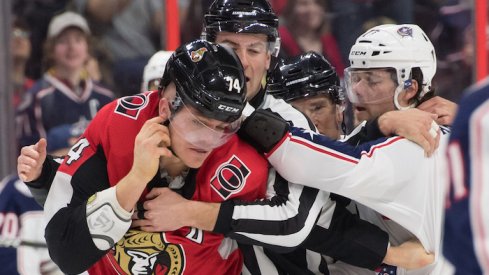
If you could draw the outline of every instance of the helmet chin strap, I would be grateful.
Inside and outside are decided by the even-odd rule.
[[[399,85],[396,89],[394,95],[394,103],[397,110],[405,110],[410,109],[415,107],[415,103],[411,104],[407,106],[401,106],[399,102],[398,98],[400,94],[406,87],[403,85]]]

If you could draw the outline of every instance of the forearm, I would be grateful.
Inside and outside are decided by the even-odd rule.
[[[334,205],[328,197],[329,193],[321,192],[315,189],[310,188],[285,182],[281,187],[275,187],[276,194],[268,199],[261,200],[250,203],[237,201],[231,202],[226,202],[221,205],[214,232],[221,233],[242,243],[263,246],[281,252],[286,252],[291,250],[300,245],[309,235],[315,223],[322,208],[330,208],[334,209]]]
[[[77,207],[73,207],[61,209],[48,223],[45,230],[45,237],[48,245],[49,253],[54,262],[58,265],[63,272],[69,274],[78,274],[83,272],[99,260],[102,256],[106,254],[106,250],[99,250],[95,245],[92,239],[87,224],[84,204]]]
[[[132,211],[134,208],[142,193],[146,187],[147,183],[143,177],[132,171],[130,171],[122,180],[117,183],[116,188],[116,192],[117,200],[121,207],[127,211]]]
[[[357,216],[348,211],[345,207],[337,205],[332,218],[325,223],[323,218],[319,219],[311,234],[302,247],[331,257],[337,260],[359,267],[367,268],[373,270],[381,265],[386,254],[389,241],[388,234],[376,226],[366,221],[362,220]],[[321,216],[326,216],[329,214],[323,212]]]
[[[434,255],[426,252],[421,244],[417,241],[407,241],[396,247],[390,245],[385,256],[383,262],[387,264],[404,268],[408,270],[421,268],[433,263],[434,259]]]
[[[184,220],[186,220],[188,225],[197,228],[208,231],[212,231],[214,229],[219,211],[220,207],[220,203],[211,203],[188,200],[187,210],[183,211],[181,214]]]
[[[45,201],[52,183],[57,170],[63,157],[56,158],[52,156],[47,155],[45,162],[43,164],[41,175],[35,180],[29,182],[25,182],[34,198],[38,204],[44,207]]]
[[[52,183],[57,170],[64,157],[56,157],[49,155],[47,155],[45,160],[42,166],[41,173],[38,178],[29,182],[25,182],[26,185],[33,188],[49,190]]]
[[[47,223],[45,236],[51,256],[65,273],[74,274],[83,272],[104,255],[109,248],[122,237],[129,227],[131,222],[131,213],[123,210],[117,203],[115,192],[115,187],[111,187],[108,179],[107,162],[101,152],[95,153],[92,147],[87,147],[84,152],[86,157],[80,160],[79,166],[63,164],[57,173],[50,190],[45,206],[45,216]]]

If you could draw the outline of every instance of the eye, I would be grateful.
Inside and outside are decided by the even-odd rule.
[[[201,127],[203,126],[202,122],[197,119],[192,119],[191,121],[192,125],[197,127]]]
[[[310,110],[312,111],[310,112],[317,112],[321,110],[321,109],[325,107],[323,104],[318,104],[311,106]]]
[[[248,49],[249,54],[253,56],[255,56],[261,53],[259,50],[255,49]]]
[[[223,126],[217,126],[215,129],[216,131],[221,132],[226,132],[228,130],[228,126],[221,125]]]
[[[374,86],[380,83],[382,80],[376,77],[373,77],[369,76],[367,80],[369,85]]]
[[[351,80],[353,83],[357,83],[361,81],[361,77],[357,74],[352,74],[351,79]]]

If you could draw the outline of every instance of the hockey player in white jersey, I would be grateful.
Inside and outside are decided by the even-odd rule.
[[[435,263],[423,269],[412,271],[399,269],[378,271],[395,272],[391,274],[447,274],[440,256],[440,247],[445,178],[444,154],[448,130],[433,123],[432,135],[440,134],[440,147],[431,157],[426,157],[420,147],[400,137],[393,137],[350,148],[309,131],[291,127],[284,132],[285,136],[266,137],[254,127],[262,125],[270,130],[274,123],[263,123],[260,113],[243,125],[244,135],[253,143],[260,143],[268,138],[264,148],[270,162],[284,178],[292,182],[302,182],[311,183],[313,187],[332,192],[348,197],[360,203],[359,210],[361,217],[373,222],[389,233],[391,243],[395,245],[414,237],[420,240],[427,251],[435,253],[436,259]],[[383,25],[372,28],[358,38],[350,53],[351,67],[347,68],[345,76],[348,97],[353,105],[355,114],[359,120],[371,119],[388,111],[415,107],[432,95],[431,81],[436,71],[436,58],[433,46],[423,31],[417,25]],[[344,274],[359,274],[359,270],[349,270]],[[256,120],[260,120],[260,124],[253,124]],[[362,130],[360,125],[355,134]],[[275,142],[269,142],[275,138]]]

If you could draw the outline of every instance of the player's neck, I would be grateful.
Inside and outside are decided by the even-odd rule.
[[[169,161],[165,161],[161,163],[160,168],[166,170],[169,177],[176,177],[183,174],[184,172],[188,171],[188,167],[180,160],[178,158],[174,158],[174,160]]]

